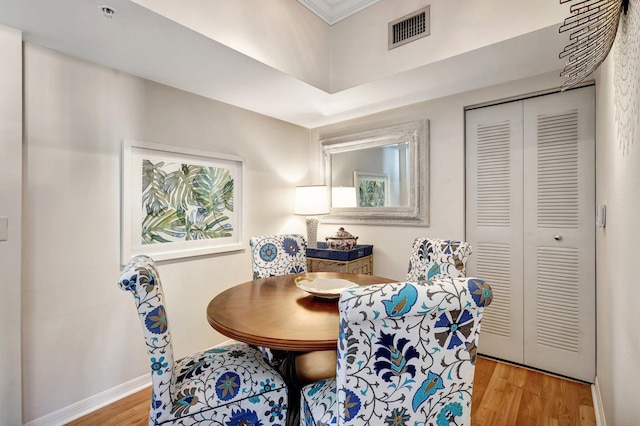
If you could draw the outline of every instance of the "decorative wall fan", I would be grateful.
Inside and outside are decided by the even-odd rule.
[[[559,29],[560,33],[571,31],[570,37],[571,43],[559,54],[560,58],[568,58],[565,66],[560,75],[567,79],[562,86],[563,91],[578,84],[594,71],[606,58],[613,45],[622,13],[626,14],[629,6],[629,0],[582,0],[577,2],[570,7],[571,16],[565,19],[563,24]],[[560,0],[561,4],[575,0]]]

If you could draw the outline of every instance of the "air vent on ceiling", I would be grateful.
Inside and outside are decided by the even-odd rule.
[[[388,46],[389,50],[426,36],[430,34],[430,5],[389,23],[389,44]]]

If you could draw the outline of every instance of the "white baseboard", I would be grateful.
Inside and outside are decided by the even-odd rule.
[[[56,411],[24,424],[24,426],[61,426],[67,423],[117,401],[138,391],[151,386],[151,377],[149,373],[142,376],[97,394]],[[229,344],[238,343],[232,340],[227,340],[213,347],[225,346]]]
[[[151,386],[151,378],[149,373],[142,376],[97,394],[27,423],[23,426],[60,426],[77,419],[87,414],[121,399],[138,391]]]
[[[606,420],[603,407],[598,378],[596,375],[595,382],[591,387],[594,410],[595,414],[596,426],[606,426]]]

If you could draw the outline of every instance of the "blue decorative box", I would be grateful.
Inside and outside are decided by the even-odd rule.
[[[318,248],[307,248],[306,253],[307,257],[325,259],[347,261],[358,259],[372,254],[373,245],[357,245],[351,250],[331,250],[327,248],[327,243],[323,242],[318,242]]]

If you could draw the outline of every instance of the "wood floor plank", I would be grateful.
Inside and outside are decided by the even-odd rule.
[[[580,403],[580,395],[577,383],[566,381],[560,383],[560,390],[562,397],[559,404],[559,414],[558,419],[560,424],[575,425],[579,425],[580,417],[579,411]]]
[[[478,357],[475,370],[471,420],[472,426],[514,426],[527,425],[546,426],[596,426],[591,390],[589,385],[560,378],[529,369],[516,366],[483,357]],[[68,424],[72,426],[147,426],[151,394],[151,388],[147,388],[85,416]]]
[[[488,384],[497,364],[497,363],[486,358],[482,357],[477,357],[476,362],[472,400],[472,411],[474,408],[476,403],[480,404],[486,391]]]
[[[549,397],[544,391],[544,381],[545,375],[541,373],[523,368],[527,373],[524,385],[524,393],[517,420],[518,424],[534,424],[540,420],[545,408],[545,405],[549,404]]]
[[[67,424],[71,426],[93,426],[97,425],[106,426],[143,426],[148,424],[149,409],[152,391],[150,387],[142,390],[76,420]]]
[[[561,394],[560,391],[560,383],[556,378],[546,375],[542,375],[542,385],[540,389],[541,396],[543,403],[541,414],[545,419],[553,419],[557,420],[559,416],[560,398]]]
[[[474,377],[474,387],[477,385],[485,387],[485,391],[481,400],[474,401],[475,395],[475,389],[472,397],[472,411],[471,416],[476,426],[490,426],[495,425],[503,404],[502,402],[505,398],[504,389],[504,380],[500,378],[500,373],[501,365],[493,361],[486,361],[494,364],[493,374],[488,377],[482,377],[477,374]],[[488,382],[482,384],[482,378]],[[476,366],[476,372],[479,371],[478,366]]]

